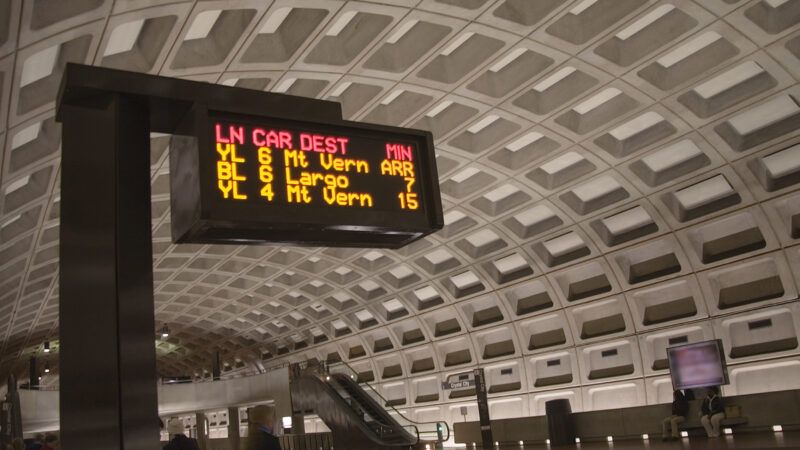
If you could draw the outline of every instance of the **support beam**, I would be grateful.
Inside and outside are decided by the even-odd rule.
[[[198,446],[200,450],[209,450],[209,431],[208,422],[206,416],[204,412],[197,412],[195,418],[196,427],[195,428],[196,434],[195,439],[197,440]]]
[[[221,366],[220,355],[219,351],[215,351],[212,362],[212,380],[216,381],[220,380],[221,376]]]
[[[137,97],[108,93],[79,105],[61,103],[60,110],[63,125],[60,248],[60,393],[61,439],[63,448],[87,450],[141,450],[157,448],[159,439],[155,369],[150,190],[148,104]]]
[[[61,439],[63,448],[86,450],[148,450],[159,447],[157,412],[150,189],[149,132],[173,133],[196,102],[211,109],[249,114],[273,110],[290,119],[322,118],[341,121],[341,107],[337,103],[191,81],[67,63],[58,96],[56,118],[62,125],[61,217],[60,236],[60,397]]]
[[[239,407],[228,407],[228,422],[227,426],[228,432],[228,443],[230,449],[237,450],[241,448],[240,429]]]
[[[32,356],[29,361],[29,389],[34,390],[39,390],[39,382],[38,375],[37,362],[36,357]]]

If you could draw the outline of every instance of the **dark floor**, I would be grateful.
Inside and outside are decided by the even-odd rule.
[[[573,449],[584,450],[642,450],[705,450],[728,449],[771,449],[775,448],[790,449],[800,449],[800,430],[774,433],[748,433],[736,435],[729,435],[714,439],[699,437],[684,438],[678,441],[668,442],[662,442],[659,437],[652,437],[649,441],[639,440],[620,440],[610,443],[606,442],[584,443],[566,446],[530,445],[501,446],[499,450],[534,450],[538,449],[569,450]],[[466,450],[472,450],[472,446],[468,446]],[[481,450],[479,445],[477,450]]]

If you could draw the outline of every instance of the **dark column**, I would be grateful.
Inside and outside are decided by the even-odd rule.
[[[38,390],[39,384],[37,365],[36,357],[31,356],[29,362],[29,389],[34,390]]]
[[[482,446],[484,450],[492,450],[494,446],[488,403],[486,383],[483,368],[478,368],[473,371],[475,378],[476,391],[482,442]]]
[[[196,435],[195,437],[198,443],[199,450],[206,450],[209,448],[208,441],[208,425],[205,413],[203,412],[197,412],[195,420],[196,426]]]
[[[291,433],[295,435],[302,435],[306,433],[305,428],[304,415],[301,413],[297,413],[293,412],[291,417],[292,421]]]
[[[239,450],[241,446],[240,441],[240,430],[239,407],[228,407],[228,441],[230,445],[230,449],[235,450]]]
[[[62,103],[59,111],[63,126],[61,189],[60,265],[60,406],[62,448],[69,450],[148,450],[159,447],[159,437],[155,367],[150,195],[149,129],[147,105],[135,97],[113,94],[91,97],[79,103]]]
[[[217,350],[214,354],[212,361],[212,380],[216,381],[221,379],[221,369],[220,354]]]

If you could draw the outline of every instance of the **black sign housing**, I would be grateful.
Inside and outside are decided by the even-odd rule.
[[[178,243],[221,243],[226,244],[283,243],[318,246],[399,248],[443,227],[443,216],[431,132],[340,120],[302,120],[214,111],[197,104],[172,140],[170,147],[170,173],[173,240]]]

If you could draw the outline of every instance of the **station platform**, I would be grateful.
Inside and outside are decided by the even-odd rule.
[[[739,449],[791,449],[795,450],[800,449],[800,431],[749,433],[723,436],[719,438],[711,439],[704,437],[698,437],[684,438],[677,441],[661,441],[660,436],[654,436],[647,440],[619,440],[611,442],[593,442],[562,446],[552,446],[544,444],[507,445],[494,448],[500,450],[527,450],[531,449],[576,450],[696,450]],[[467,445],[466,450],[473,450],[473,446]],[[463,446],[454,448],[465,449]]]

